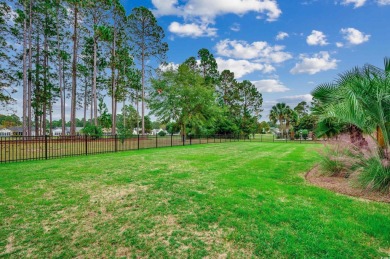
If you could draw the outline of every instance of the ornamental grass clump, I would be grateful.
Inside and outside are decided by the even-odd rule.
[[[383,192],[387,193],[390,192],[390,165],[388,159],[383,159],[378,155],[377,155],[365,160],[360,174],[358,179],[362,187],[367,188],[365,189]]]
[[[348,178],[352,172],[356,171],[359,167],[365,156],[364,152],[355,146],[347,142],[343,141],[331,141],[320,151],[321,155],[321,160],[320,165],[322,169],[323,174],[329,176],[342,176]]]

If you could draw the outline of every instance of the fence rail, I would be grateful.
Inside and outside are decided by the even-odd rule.
[[[4,163],[31,160],[44,160],[70,156],[77,156],[95,154],[154,148],[180,146],[202,144],[232,142],[242,141],[253,142],[296,142],[300,143],[305,142],[314,142],[311,140],[303,140],[277,139],[272,135],[258,135],[255,137],[251,137],[240,135],[228,135],[198,135],[185,137],[177,135],[158,136],[144,135],[146,136],[139,135],[124,137],[117,135],[110,135],[99,138],[95,138],[83,135],[81,136],[22,136],[0,137],[0,163]]]

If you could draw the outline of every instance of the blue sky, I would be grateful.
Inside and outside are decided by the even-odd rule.
[[[152,10],[157,17],[159,25],[163,27],[169,47],[167,62],[179,64],[191,56],[195,56],[200,48],[207,48],[213,53],[221,70],[228,69],[234,72],[239,80],[250,80],[258,87],[264,98],[263,120],[267,118],[270,107],[277,102],[283,101],[294,107],[301,100],[310,101],[310,91],[320,83],[332,81],[338,74],[354,67],[368,63],[382,67],[383,58],[390,55],[390,28],[386,22],[390,14],[390,0],[210,0],[144,0],[132,1],[122,0],[128,14],[134,6],[142,5]]]

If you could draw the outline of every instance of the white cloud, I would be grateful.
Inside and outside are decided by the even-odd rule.
[[[289,107],[293,107],[297,104],[302,101],[309,103],[312,101],[313,96],[310,94],[303,94],[305,95],[301,95],[287,96],[277,99],[278,102],[283,102],[289,105],[291,106]]]
[[[290,36],[289,35],[289,34],[285,32],[279,32],[276,37],[276,40],[282,40]]]
[[[363,6],[365,4],[366,0],[342,0],[341,4],[346,5],[353,4],[354,6],[354,8],[358,8]]]
[[[381,5],[390,5],[390,0],[378,0],[378,4]]]
[[[236,32],[240,31],[240,24],[236,23],[235,23],[229,28],[233,31]]]
[[[326,39],[326,35],[323,32],[315,30],[312,30],[312,31],[311,35],[308,36],[306,40],[307,44],[310,45],[314,46],[317,45],[323,46],[328,44]]]
[[[222,0],[189,0],[185,1],[173,0],[151,0],[155,8],[154,13],[161,16],[166,15],[174,15],[183,17],[187,19],[190,18],[200,18],[204,21],[214,21],[215,17],[222,15],[229,14],[243,15],[249,12],[254,12],[267,15],[267,21],[276,21],[282,12],[279,8],[276,0],[228,0],[230,1]]]
[[[283,83],[276,79],[263,79],[265,80],[253,81],[252,82],[260,92],[264,93],[264,92],[268,93],[279,92],[285,92],[289,90],[291,90],[290,89],[286,87]]]
[[[258,71],[264,73],[270,73],[276,70],[275,69],[272,65],[267,64],[263,64],[255,62],[251,62],[247,60],[224,59],[222,58],[217,57],[216,60],[220,72],[227,69],[234,73],[236,78],[238,79],[244,76],[253,72]]]
[[[169,25],[168,30],[171,32],[179,36],[180,37],[191,37],[195,38],[202,37],[215,37],[217,34],[217,29],[208,27],[208,24],[205,23],[201,24],[192,23],[186,24],[181,24],[177,22],[173,22]]]
[[[218,42],[216,46],[217,54],[223,56],[230,58],[243,59],[258,59],[257,62],[276,63],[281,63],[292,58],[291,54],[283,51],[285,47],[280,45],[271,46],[266,42],[262,41],[254,42],[250,44],[245,41],[239,41],[226,39]]]
[[[160,64],[159,69],[164,72],[172,70],[177,70],[179,66],[179,64],[176,64],[172,62],[164,64]]]
[[[365,34],[354,28],[344,28],[339,31],[344,35],[344,39],[347,40],[350,44],[354,45],[358,45],[368,41],[371,35],[369,35]]]
[[[336,46],[340,48],[344,46],[345,45],[341,42],[336,42]]]
[[[326,71],[332,69],[336,69],[338,60],[334,59],[331,59],[331,58],[328,52],[324,51],[318,53],[313,55],[312,57],[308,57],[307,55],[300,55],[300,62],[295,65],[295,67],[290,70],[290,73],[294,74],[305,73],[313,75],[322,71]]]

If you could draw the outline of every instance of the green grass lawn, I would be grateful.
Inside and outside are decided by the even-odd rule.
[[[303,175],[319,160],[315,150],[321,145],[289,143],[264,143],[234,142],[228,143],[154,149],[43,161],[37,161],[0,165],[0,257],[48,257],[67,258],[80,256],[89,258],[114,257],[187,257],[198,258],[207,256],[211,258],[221,257],[242,258],[254,257],[271,258],[317,257],[338,258],[376,258],[390,256],[390,205],[360,200],[340,195],[306,184]]]

